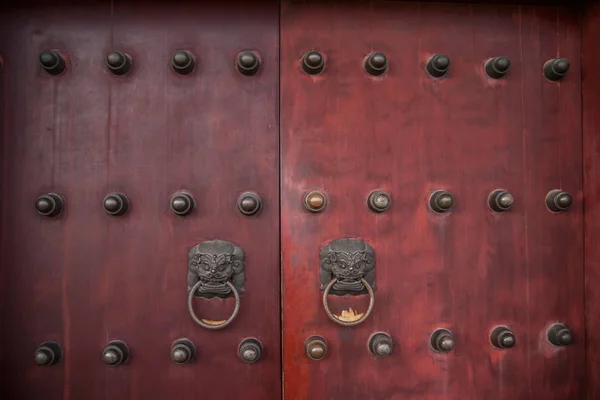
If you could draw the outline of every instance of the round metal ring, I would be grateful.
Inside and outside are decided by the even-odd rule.
[[[367,310],[362,317],[355,321],[343,321],[338,318],[333,314],[329,308],[328,303],[327,297],[333,285],[337,282],[337,278],[333,278],[326,287],[323,294],[323,306],[328,317],[333,321],[342,326],[355,326],[360,324],[364,322],[371,314],[373,310],[374,306],[374,294],[372,289],[368,282],[363,278],[361,278],[361,282],[365,287],[369,293],[370,299],[369,305]]]
[[[221,324],[215,325],[207,324],[197,317],[193,309],[192,302],[194,298],[194,294],[203,282],[199,280],[191,289],[188,296],[188,307],[189,313],[192,318],[197,324],[206,329],[213,330],[223,329],[227,326],[234,320],[237,315],[239,311],[240,305],[240,299],[239,294],[235,287],[228,281],[224,283],[230,288],[233,293],[235,297],[235,307],[233,312],[229,318]]]

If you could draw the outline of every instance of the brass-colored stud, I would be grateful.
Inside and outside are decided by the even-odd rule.
[[[374,212],[379,213],[386,211],[390,208],[391,204],[391,196],[387,192],[380,190],[376,190],[371,192],[368,198],[367,203],[369,209]]]
[[[308,193],[304,196],[304,203],[303,201],[304,206],[308,211],[316,213],[322,211],[325,207],[327,202],[325,195],[321,192],[316,190]]]
[[[316,360],[320,360],[324,358],[327,352],[327,344],[324,338],[320,336],[312,336],[307,338],[304,344],[305,346],[305,353],[309,359]]]

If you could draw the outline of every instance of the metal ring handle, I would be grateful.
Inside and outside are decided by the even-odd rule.
[[[363,278],[361,278],[361,282],[365,287],[369,293],[370,299],[369,305],[367,310],[362,317],[355,321],[343,321],[338,318],[333,314],[329,308],[328,303],[327,297],[333,285],[337,282],[337,278],[333,278],[326,287],[323,294],[323,306],[328,317],[333,321],[342,326],[355,326],[360,324],[364,322],[371,314],[373,310],[374,306],[374,294],[372,289],[368,282]]]
[[[234,320],[237,315],[239,311],[240,305],[240,299],[239,294],[235,287],[228,281],[224,282],[230,289],[233,293],[235,297],[235,307],[233,312],[227,320],[220,324],[215,325],[207,324],[197,317],[193,309],[192,302],[194,298],[194,294],[203,282],[199,280],[191,289],[188,296],[188,307],[189,313],[193,320],[199,325],[206,329],[213,330],[223,329],[227,326]]]

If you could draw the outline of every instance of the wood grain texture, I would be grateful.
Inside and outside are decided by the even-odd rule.
[[[600,38],[600,4],[592,1],[585,10],[582,22],[582,90],[583,112],[583,143],[584,189],[585,258],[586,298],[586,360],[588,387],[588,399],[592,400],[600,397],[600,295],[598,289],[600,282],[600,249],[598,245],[598,240],[600,233],[600,210],[599,206],[600,194],[600,120],[598,113],[598,107],[600,103],[600,78],[597,73],[597,68],[600,58],[598,45]]]
[[[111,397],[117,399],[280,398],[280,364],[278,126],[278,2],[261,3],[208,5],[176,2],[158,4],[114,2],[113,7],[55,7],[2,14],[0,51],[6,63],[2,74],[3,160],[3,188],[0,308],[2,316],[0,362],[3,369],[1,398],[96,399]],[[194,324],[187,312],[187,252],[195,243],[213,239],[230,240],[245,249],[246,282],[239,317],[224,331],[209,332]],[[72,66],[64,76],[50,77],[39,69],[38,54],[48,47],[66,51]],[[33,207],[36,196],[49,191],[57,191],[66,199],[66,212],[53,221],[37,216]],[[32,354],[41,340],[56,339],[65,349],[64,361],[51,368],[35,367]],[[112,339],[126,340],[133,352],[129,363],[110,369],[100,360],[103,347]],[[117,49],[133,56],[133,72],[124,78],[111,75],[103,64],[107,52]],[[247,336],[258,337],[266,347],[261,362],[250,366],[237,359],[237,345]],[[195,343],[198,353],[194,363],[180,367],[170,361],[171,342],[185,336]],[[170,70],[170,57],[176,49],[187,49],[196,55],[199,67],[191,76],[181,77]],[[264,65],[257,77],[244,77],[235,70],[235,56],[242,50],[257,50]],[[169,197],[178,190],[189,190],[199,205],[194,213],[184,219],[169,212]],[[102,210],[102,198],[111,191],[125,192],[132,204],[125,217],[110,217]],[[246,218],[236,210],[236,198],[245,190],[256,190],[264,201],[260,215]],[[231,311],[232,301],[198,300],[194,305],[201,316],[218,319],[219,313]]]
[[[578,25],[573,13],[565,9],[388,2],[334,3],[287,2],[282,6],[281,59],[282,225],[284,392],[289,398],[404,399],[551,399],[582,398],[585,386],[584,374],[582,228],[580,91]],[[376,302],[373,316],[357,328],[342,328],[328,320],[321,306],[319,286],[319,249],[325,243],[345,236],[362,238],[374,247],[376,256]],[[562,349],[551,348],[544,340],[545,329],[553,321],[565,322],[575,331],[576,345]],[[572,66],[568,78],[559,84],[545,81],[541,74],[544,60],[558,55],[570,58]],[[376,331],[387,331],[397,343],[393,356],[379,360],[367,352],[367,338]],[[453,330],[458,345],[450,355],[433,354],[428,346],[429,334],[438,326]],[[496,55],[508,55],[513,63],[508,78],[501,81],[486,80],[481,71],[484,60]],[[571,192],[576,200],[569,212],[553,216],[544,206],[545,194],[556,187]],[[485,207],[487,195],[496,187],[512,191],[517,203],[512,211],[498,216]],[[427,199],[434,189],[452,190],[457,200],[453,211],[444,215],[433,215],[426,206]],[[434,53],[448,53],[453,61],[448,78],[433,81],[424,74],[424,63]],[[489,342],[489,331],[501,324],[510,326],[517,336],[517,347],[508,351],[493,350]],[[303,340],[313,334],[321,334],[329,341],[329,352],[323,361],[310,361],[303,355]],[[363,58],[372,51],[383,51],[391,64],[385,76],[376,79],[363,73]],[[312,77],[302,73],[298,62],[308,50],[321,51],[327,59],[324,74]],[[364,205],[370,191],[379,188],[392,193],[392,209],[376,216]],[[321,214],[310,214],[302,208],[302,196],[312,188],[326,192],[330,204]],[[366,298],[334,299],[330,302],[365,310]]]

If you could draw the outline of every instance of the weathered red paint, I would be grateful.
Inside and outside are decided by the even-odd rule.
[[[278,4],[274,1],[257,4],[206,5],[202,3],[105,3],[94,6],[33,8],[1,14],[0,52],[5,62],[1,77],[3,156],[2,161],[3,191],[0,296],[1,323],[0,332],[1,398],[91,399],[116,398],[176,399],[229,398],[275,399],[280,397],[280,365],[278,129]],[[194,324],[187,312],[187,252],[192,245],[207,239],[228,239],[246,250],[246,288],[238,318],[223,331],[207,331]],[[65,213],[54,221],[37,216],[33,206],[37,196],[49,191],[59,192],[66,200]],[[50,77],[39,68],[38,54],[48,47],[68,53],[70,67],[63,77]],[[60,343],[66,352],[63,361],[50,369],[35,366],[32,353],[40,342],[51,339]],[[133,351],[129,363],[112,369],[102,364],[101,349],[112,339],[124,339]],[[103,64],[106,53],[117,48],[133,56],[133,72],[127,77],[112,76]],[[197,358],[191,365],[175,366],[169,355],[172,342],[181,336],[191,339],[197,347]],[[179,48],[191,50],[197,57],[198,71],[187,77],[178,76],[170,70],[170,56]],[[258,50],[264,64],[258,76],[244,77],[235,70],[235,57],[240,50]],[[181,188],[192,193],[199,205],[194,213],[186,218],[174,216],[168,209],[170,196]],[[263,360],[249,366],[237,358],[237,344],[248,335],[259,338],[265,347]],[[123,191],[132,201],[129,215],[111,218],[102,210],[102,199],[110,191]],[[248,189],[260,193],[264,207],[257,217],[243,217],[236,209],[237,196]],[[231,301],[196,301],[200,315],[218,319],[218,312],[231,312]]]
[[[284,393],[291,398],[402,399],[553,399],[580,398],[584,392],[583,300],[580,63],[579,33],[576,13],[560,8],[385,2],[339,3],[331,4],[283,4],[281,26],[282,233]],[[357,328],[343,328],[328,320],[321,306],[319,286],[319,248],[328,241],[347,236],[365,239],[376,249],[376,305],[372,317]],[[576,344],[558,350],[546,344],[544,334],[549,322],[564,321],[575,332]],[[450,328],[456,336],[456,349],[449,355],[434,355],[428,347],[429,334],[437,327]],[[393,356],[378,360],[367,351],[367,338],[376,331],[387,331],[397,343]],[[541,74],[544,61],[557,55],[571,59],[570,75],[559,84],[546,81]],[[572,193],[576,201],[567,213],[552,215],[544,206],[545,193],[559,187]],[[492,81],[482,76],[482,63],[497,54],[511,57],[512,68],[506,80]],[[455,209],[446,215],[433,215],[426,206],[429,194],[436,189],[449,189],[456,197]],[[486,197],[495,188],[509,189],[517,200],[513,210],[500,216],[486,208]],[[510,326],[517,335],[517,347],[506,352],[492,349],[488,333],[500,323]],[[423,71],[427,58],[438,52],[450,55],[452,63],[448,78],[432,81]],[[391,65],[384,77],[372,78],[362,70],[363,58],[372,51],[384,51]],[[323,361],[312,361],[303,356],[303,340],[313,334],[321,334],[329,341],[329,352]],[[312,77],[300,72],[299,60],[309,49],[323,52],[327,63],[323,75]],[[391,192],[393,205],[388,212],[377,216],[366,209],[366,198],[371,190],[379,188]],[[310,214],[302,208],[302,195],[312,189],[324,190],[330,203],[322,214]],[[345,300],[364,311],[366,298]]]

